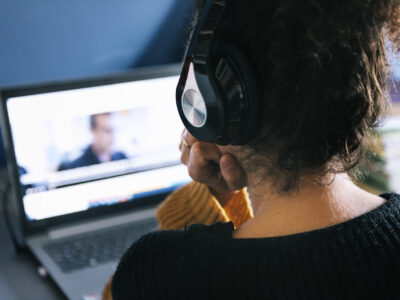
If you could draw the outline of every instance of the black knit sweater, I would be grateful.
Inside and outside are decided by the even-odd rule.
[[[233,223],[219,223],[211,226],[195,225],[184,231],[158,231],[144,236],[127,251],[120,263],[112,283],[113,300],[130,299],[400,299],[400,194],[383,194],[388,202],[373,211],[343,223],[326,228],[303,233],[280,237],[253,239],[232,239]]]

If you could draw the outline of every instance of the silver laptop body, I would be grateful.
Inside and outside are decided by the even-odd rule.
[[[186,169],[180,164],[177,146],[182,125],[175,107],[175,88],[178,80],[179,66],[174,65],[140,70],[119,76],[50,84],[40,86],[11,88],[1,91],[2,131],[6,150],[11,191],[13,230],[20,246],[29,248],[63,292],[70,299],[101,299],[102,289],[113,273],[123,252],[142,235],[156,228],[155,211],[157,205],[173,190],[189,181]]]

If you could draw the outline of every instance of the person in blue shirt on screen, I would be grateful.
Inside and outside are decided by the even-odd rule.
[[[112,147],[114,142],[114,127],[112,121],[112,113],[101,113],[101,114],[90,115],[90,128],[93,138],[93,142],[87,146],[80,157],[70,162],[62,162],[58,168],[59,171],[88,166],[118,160],[126,159],[128,157],[123,152],[117,151],[113,151]]]

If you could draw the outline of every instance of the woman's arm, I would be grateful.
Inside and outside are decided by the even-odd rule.
[[[184,129],[179,147],[181,151],[181,162],[187,166],[189,174],[194,181],[176,191],[161,204],[157,212],[157,217],[159,221],[161,229],[183,229],[188,225],[199,223],[209,225],[219,222],[224,222],[233,221],[236,228],[252,217],[252,212],[244,186],[246,185],[246,178],[241,167],[237,162],[236,158],[227,149],[212,143],[200,142]]]

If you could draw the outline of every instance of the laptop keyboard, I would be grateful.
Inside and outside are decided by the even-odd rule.
[[[101,264],[115,260],[119,260],[128,248],[142,235],[156,228],[158,224],[156,218],[151,218],[117,226],[111,228],[78,235],[71,237],[59,239],[44,245],[44,249],[61,269],[65,273],[89,267],[94,267]]]

